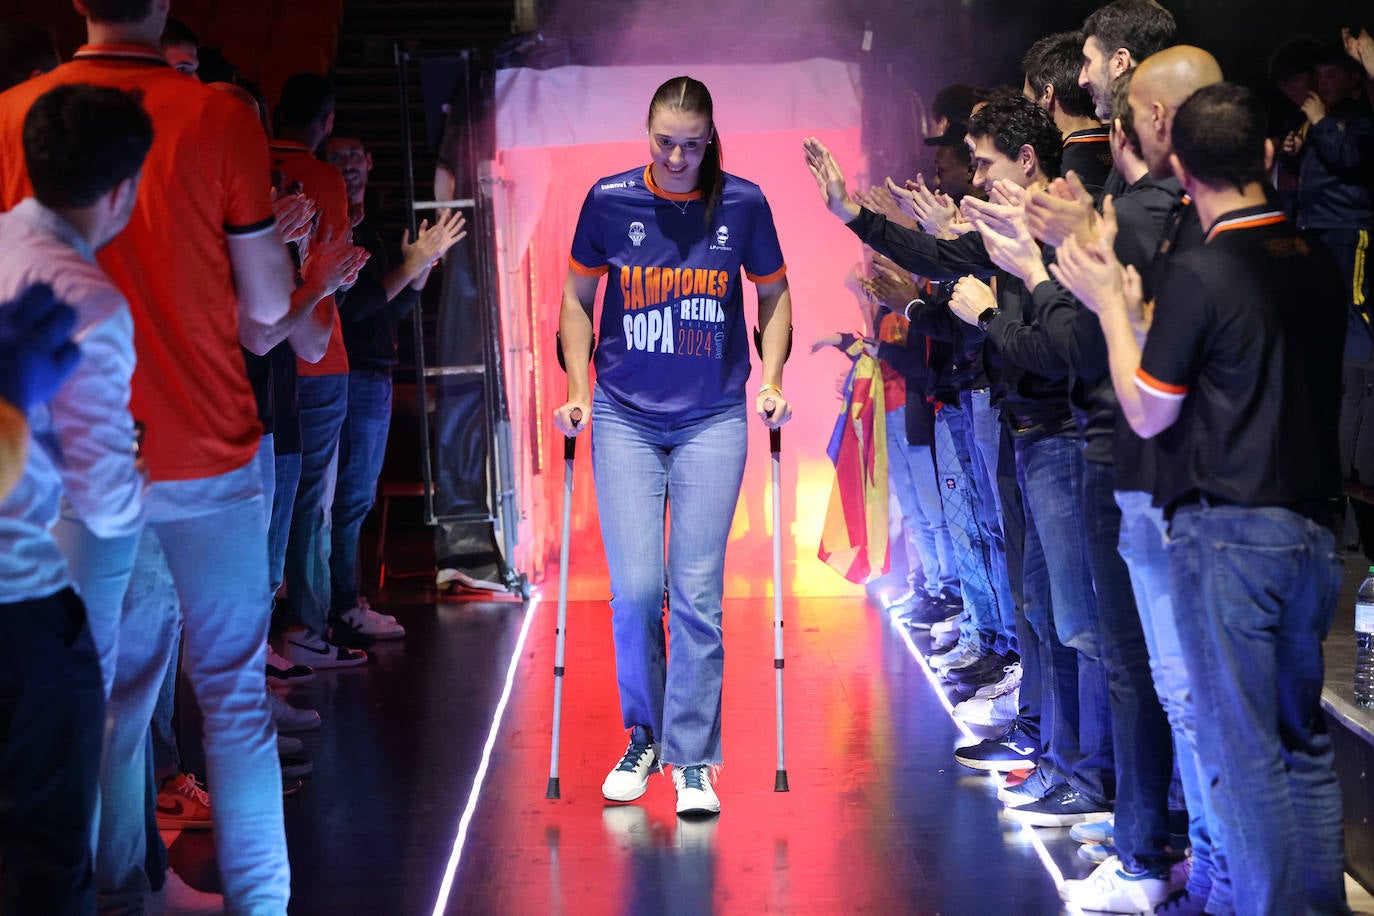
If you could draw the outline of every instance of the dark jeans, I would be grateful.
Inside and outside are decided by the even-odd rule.
[[[1322,641],[1331,627],[1342,571],[1331,532],[1309,519],[1281,508],[1199,507],[1180,508],[1172,518],[1168,551],[1180,640],[1194,697],[1202,782],[1212,799],[1223,841],[1216,852],[1214,882],[1229,877],[1237,914],[1345,913],[1341,795],[1333,769],[1334,751],[1321,706],[1323,679]]]
[[[1173,769],[1172,737],[1168,721],[1154,686],[1144,632],[1135,601],[1129,571],[1118,550],[1122,516],[1114,494],[1114,467],[1087,459],[1083,481],[1083,516],[1087,526],[1089,557],[1098,610],[1099,635],[1108,681],[1116,780],[1114,843],[1124,864],[1135,871],[1168,866],[1168,799]]]
[[[330,522],[337,468],[337,451],[348,400],[348,374],[334,374],[315,377],[302,376],[298,383],[301,437],[301,470],[290,521],[285,560],[285,578],[291,603],[300,623],[315,636],[325,637],[330,600]]]
[[[358,551],[361,528],[374,503],[378,481],[385,456],[392,409],[392,379],[389,372],[355,371],[349,374],[347,410],[340,437],[337,481],[332,510],[332,544],[330,554],[332,610],[338,614],[355,607],[360,596]]]
[[[1055,436],[1016,444],[1016,464],[1024,498],[1026,521],[1023,579],[1026,617],[1041,643],[1043,732],[1045,750],[1053,771],[1095,802],[1106,803],[1113,795],[1113,768],[1106,675],[1098,633],[1098,613],[1087,553],[1088,532],[1080,508],[1080,491],[1085,471],[1080,439],[1073,436]]]
[[[7,916],[92,913],[96,906],[91,833],[96,807],[105,709],[99,660],[81,601],[70,588],[46,598],[0,605],[0,861],[0,908]]]

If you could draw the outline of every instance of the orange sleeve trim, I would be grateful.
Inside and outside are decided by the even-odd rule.
[[[583,265],[574,258],[570,256],[569,261],[570,268],[573,272],[586,277],[600,277],[606,275],[609,271],[609,265],[604,265],[594,268]]]
[[[1187,386],[1175,385],[1158,380],[1146,372],[1142,368],[1138,368],[1135,377],[1136,385],[1153,394],[1172,400],[1181,400],[1186,397],[1189,390]]]
[[[766,285],[777,282],[785,276],[787,271],[785,264],[775,272],[761,276],[752,274],[746,270],[746,277],[751,281],[760,285]]]

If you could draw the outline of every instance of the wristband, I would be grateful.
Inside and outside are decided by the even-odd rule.
[[[903,311],[903,316],[910,322],[910,309],[915,305],[925,305],[924,300],[918,298],[914,298],[907,303]]]
[[[759,389],[757,393],[761,395],[770,391],[775,392],[780,398],[782,395],[782,390],[779,386],[771,384],[764,384]]]

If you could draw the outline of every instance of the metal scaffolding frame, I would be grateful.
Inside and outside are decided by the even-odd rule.
[[[428,365],[425,350],[425,332],[421,308],[412,310],[420,423],[425,522],[432,526],[447,522],[490,524],[503,558],[504,585],[511,591],[529,597],[529,576],[515,569],[511,557],[518,541],[519,513],[516,491],[509,402],[506,390],[501,317],[496,278],[495,233],[493,200],[495,179],[491,176],[488,158],[483,156],[473,129],[465,131],[462,150],[469,175],[476,176],[476,197],[448,200],[417,200],[411,109],[412,95],[412,65],[422,60],[454,60],[460,67],[459,89],[465,94],[464,112],[473,113],[477,90],[474,49],[450,50],[410,50],[397,43],[394,50],[401,121],[407,221],[413,239],[417,232],[420,213],[446,209],[461,209],[468,212],[468,236],[474,256],[473,273],[479,304],[482,362],[468,365]],[[441,516],[436,510],[434,468],[435,456],[444,443],[432,441],[429,419],[433,405],[429,389],[430,380],[467,377],[483,379],[484,426],[487,443],[486,470],[486,512]]]

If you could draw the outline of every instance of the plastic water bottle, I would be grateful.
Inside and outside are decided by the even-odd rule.
[[[1374,565],[1369,568],[1370,575],[1361,585],[1357,596],[1355,625],[1356,637],[1356,654],[1354,676],[1354,698],[1357,705],[1363,707],[1374,707]]]

